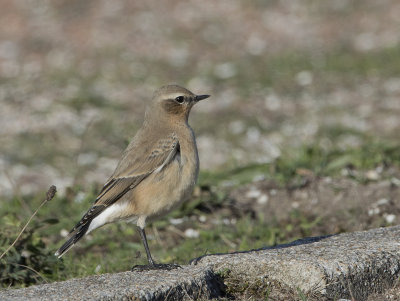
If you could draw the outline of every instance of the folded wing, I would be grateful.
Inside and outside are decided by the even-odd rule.
[[[75,227],[71,230],[69,238],[65,244],[56,252],[56,256],[60,257],[66,252],[79,240],[85,235],[92,220],[100,214],[107,208],[118,201],[124,195],[130,190],[136,187],[141,181],[154,172],[158,172],[171,162],[179,150],[179,142],[176,135],[173,133],[166,138],[157,140],[152,146],[147,149],[142,149],[133,145],[126,150],[112,177],[106,182],[91,208],[86,213]]]

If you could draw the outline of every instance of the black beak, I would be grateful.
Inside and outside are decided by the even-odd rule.
[[[207,98],[211,96],[209,95],[196,95],[195,98],[196,103],[197,102]]]

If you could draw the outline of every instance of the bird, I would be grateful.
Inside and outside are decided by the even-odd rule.
[[[56,251],[55,256],[61,257],[86,235],[104,225],[122,220],[136,224],[139,233],[147,256],[148,265],[142,265],[143,269],[172,269],[180,266],[173,264],[156,264],[151,255],[148,245],[145,230],[146,224],[164,216],[190,197],[196,183],[199,171],[199,157],[194,133],[188,122],[189,114],[193,106],[211,95],[197,95],[178,85],[166,85],[156,90],[146,107],[143,123],[123,153],[113,173],[105,183],[93,204],[71,231],[65,243]],[[141,267],[136,265],[132,269]]]

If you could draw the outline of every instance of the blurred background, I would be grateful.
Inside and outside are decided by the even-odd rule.
[[[89,206],[98,190],[114,169],[121,153],[142,123],[145,106],[155,89],[169,83],[178,83],[199,94],[212,94],[211,98],[194,108],[189,121],[197,136],[202,173],[192,201],[150,231],[151,247],[162,262],[183,261],[210,252],[262,247],[305,236],[356,230],[396,223],[399,179],[400,77],[400,3],[394,0],[272,1],[155,1],[3,0],[0,12],[0,209],[6,223],[18,229],[40,203],[47,188],[54,183],[58,189],[58,197],[40,215],[39,219],[54,218],[59,219],[40,232],[46,250],[56,246]],[[139,239],[131,225],[116,225],[97,232],[100,238],[82,243],[80,257],[65,256],[71,267],[48,279],[60,279],[100,272],[124,270],[131,265],[135,247],[142,253]],[[123,231],[130,242],[114,241],[115,231]],[[122,248],[125,252],[118,261],[108,253]],[[225,236],[221,238],[221,227],[232,229],[232,233],[225,229]],[[86,261],[86,268],[79,268],[79,260]]]
[[[321,140],[321,146],[328,148],[335,142],[341,147],[361,145],[360,134],[392,137],[400,127],[400,73],[400,51],[397,47],[400,39],[400,5],[395,1],[256,1],[251,4],[244,1],[101,1],[30,1],[3,1],[0,19],[0,110],[1,195],[34,193],[45,188],[52,182],[62,191],[77,182],[85,184],[102,183],[110,174],[127,142],[141,124],[145,105],[156,88],[167,83],[178,83],[198,93],[210,93],[213,97],[195,108],[190,121],[197,134],[202,168],[212,170],[258,162],[270,162],[279,157],[284,149]],[[326,131],[347,130],[338,141],[333,141]]]

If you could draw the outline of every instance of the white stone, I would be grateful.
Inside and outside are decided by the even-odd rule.
[[[392,214],[385,214],[384,217],[386,221],[386,222],[390,224],[394,222],[396,218],[396,215]]]
[[[313,74],[309,71],[300,71],[296,76],[296,80],[298,84],[302,86],[306,86],[312,84],[313,80]]]
[[[257,198],[261,195],[261,191],[255,188],[250,189],[246,194],[246,197],[249,198]]]
[[[184,219],[182,218],[170,218],[169,221],[172,225],[178,225],[183,223]]]
[[[264,194],[261,194],[257,199],[257,203],[260,204],[264,205],[265,203],[266,205],[269,199],[268,195]]]
[[[385,198],[381,198],[383,199],[379,199],[376,203],[378,206],[385,205],[389,203],[389,200]]]
[[[189,238],[198,238],[199,236],[199,231],[191,228],[189,228],[185,230],[184,235]]]

